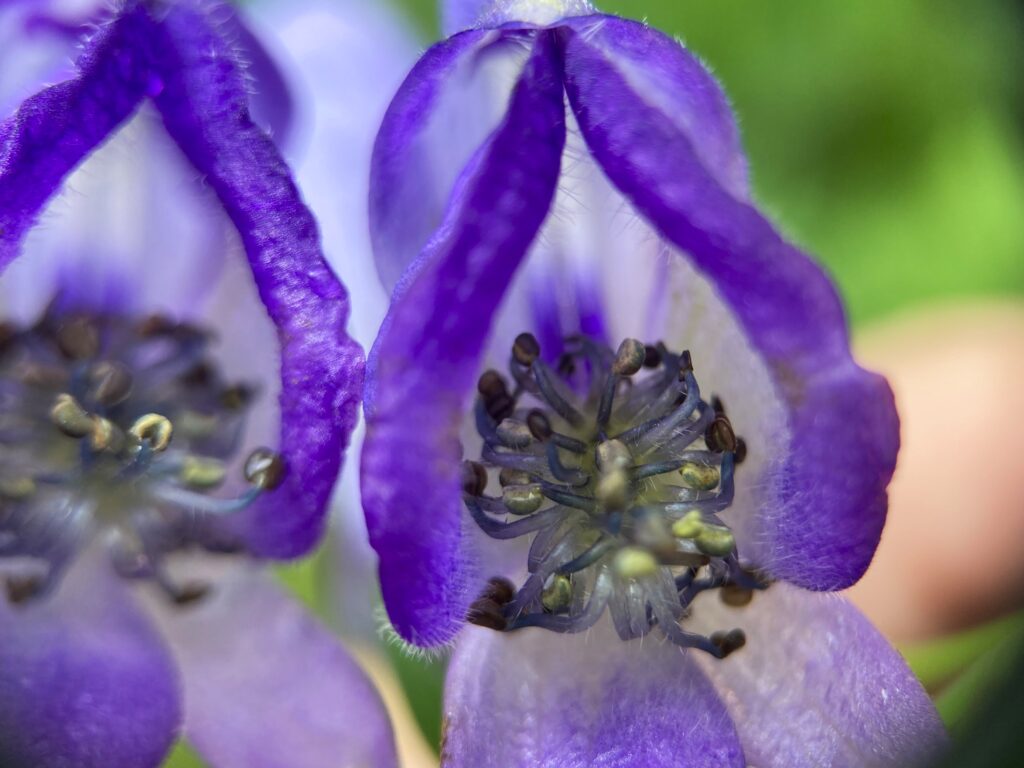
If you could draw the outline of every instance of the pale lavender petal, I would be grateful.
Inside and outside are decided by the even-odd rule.
[[[694,654],[654,640],[621,642],[607,619],[584,635],[560,635],[536,629],[507,634],[474,627],[465,629],[449,667],[444,708],[446,738],[441,752],[444,768],[476,768],[480,766],[528,766],[542,768],[677,768],[747,766],[734,727],[721,699],[694,662]]]
[[[219,768],[323,768],[327,766],[350,766],[354,768],[390,768],[397,765],[392,731],[382,703],[370,681],[333,635],[264,574],[243,565],[216,578],[214,590],[200,604],[188,609],[175,608],[164,601],[153,603],[160,626],[169,640],[180,665],[185,695],[185,737],[210,764]]]
[[[484,28],[495,27],[512,22],[524,22],[540,26],[552,24],[561,19],[593,13],[593,7],[588,0],[443,0],[441,7],[442,29],[447,35],[472,27]]]
[[[0,765],[16,768],[108,768],[113,765],[152,768],[160,764],[176,736],[181,715],[176,671],[167,650],[105,559],[90,552],[67,574],[57,592],[41,601],[17,607],[0,598]]]
[[[739,732],[748,763],[763,768],[809,768],[826,765],[835,768],[901,768],[915,765],[945,746],[948,740],[933,704],[902,658],[854,607],[840,596],[815,593],[778,582],[741,609],[725,607],[712,593],[698,600],[685,627],[691,631],[708,632],[740,626],[747,634],[747,646],[723,661],[701,657],[700,666],[720,690]]]
[[[755,521],[747,554],[776,575],[814,589],[839,589],[856,581],[866,568],[877,545],[886,512],[886,487],[893,471],[898,443],[898,424],[891,392],[885,380],[859,369],[851,358],[845,320],[834,289],[821,269],[797,249],[787,244],[753,206],[734,196],[705,164],[710,157],[677,121],[637,91],[608,52],[590,43],[587,29],[562,27],[567,93],[589,147],[612,181],[659,233],[686,253],[737,315],[753,347],[763,356],[773,377],[776,390],[789,409],[789,442],[750,448],[787,457],[764,490],[763,514]]]
[[[515,91],[506,118],[462,177],[443,227],[396,291],[396,298],[371,356],[376,368],[368,383],[374,392],[362,457],[362,490],[371,543],[378,553],[383,594],[392,623],[402,637],[425,646],[450,641],[480,585],[464,531],[459,475],[459,435],[492,319],[510,279],[546,215],[557,181],[564,134],[564,101],[553,42],[548,32],[539,34]]]

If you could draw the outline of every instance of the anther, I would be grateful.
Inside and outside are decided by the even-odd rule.
[[[466,619],[468,623],[500,631],[506,629],[508,622],[504,614],[503,607],[513,599],[515,592],[513,585],[505,578],[495,577],[490,580],[479,598],[472,603],[467,613]]]
[[[115,454],[120,453],[124,447],[126,442],[124,432],[109,420],[102,417],[94,417],[92,421],[92,429],[89,436],[89,444],[91,449],[98,453],[104,451]]]
[[[463,492],[471,496],[477,497],[483,494],[486,488],[488,477],[486,469],[479,463],[465,460],[462,464],[462,472],[461,483]]]
[[[538,485],[509,485],[502,489],[502,501],[505,507],[511,512],[518,515],[528,515],[537,511],[543,503],[544,497]]]
[[[627,474],[621,467],[603,474],[599,480],[595,492],[596,496],[606,510],[620,510],[625,508],[630,496],[630,482]]]
[[[705,441],[709,450],[716,453],[735,452],[737,445],[737,440],[729,420],[723,413],[718,413],[705,432]]]
[[[94,323],[85,318],[73,318],[62,324],[55,333],[56,342],[59,350],[68,360],[85,360],[95,357],[99,350],[99,333]]]
[[[678,376],[680,381],[685,380],[686,376],[694,370],[691,354],[689,350],[684,350],[679,357],[679,372]]]
[[[727,605],[733,607],[742,607],[747,605],[751,602],[753,595],[753,590],[736,584],[726,584],[719,589],[719,596],[722,602]]]
[[[532,482],[530,475],[525,471],[504,467],[499,471],[499,482],[502,487],[513,485],[527,485]],[[482,465],[480,468],[483,469]]]
[[[36,491],[36,483],[31,477],[25,476],[8,477],[0,478],[0,497],[10,500],[21,500],[29,497]]]
[[[640,370],[646,357],[646,348],[641,342],[635,339],[627,338],[621,342],[612,365],[612,372],[619,376],[632,376]]]
[[[715,489],[720,481],[720,473],[717,467],[686,461],[678,471],[685,485],[692,489],[700,491],[709,491]]]
[[[721,658],[725,658],[746,644],[746,639],[744,631],[738,628],[733,630],[714,632],[709,639],[711,643],[719,652]]]
[[[741,464],[747,456],[747,445],[744,439],[740,437],[736,437],[736,444],[734,452],[734,464]]]
[[[253,392],[251,388],[241,384],[237,384],[226,388],[222,391],[220,396],[221,404],[225,407],[231,410],[238,410],[249,404],[253,396]]]
[[[217,487],[222,483],[226,475],[226,469],[223,463],[217,460],[193,456],[188,456],[184,459],[180,473],[180,477],[183,483],[196,488],[208,489]]]
[[[550,579],[541,594],[541,602],[545,611],[549,613],[561,613],[567,611],[571,605],[572,593],[572,585],[570,576],[556,572]]]
[[[61,432],[70,437],[81,438],[90,434],[93,427],[93,418],[77,401],[71,394],[62,393],[57,395],[50,411],[50,417],[52,422]]]
[[[673,522],[671,530],[673,535],[677,538],[684,539],[693,539],[702,533],[705,527],[702,514],[699,510],[694,509],[689,511],[681,518]]]
[[[202,582],[194,582],[175,588],[171,596],[175,605],[182,607],[194,604],[208,595],[211,590],[210,585]]]
[[[700,551],[712,557],[724,557],[732,553],[735,548],[735,537],[731,530],[725,527],[706,525],[695,538],[694,541]]]
[[[509,418],[505,418],[497,425],[496,432],[503,444],[511,448],[518,449],[525,448],[532,442],[533,436],[527,424]]]
[[[527,414],[526,424],[532,436],[539,441],[546,441],[552,434],[552,430],[550,421],[546,415],[538,409],[534,409]]]
[[[657,572],[658,564],[654,556],[646,550],[638,547],[631,547],[627,546],[619,550],[614,557],[614,568],[619,575],[627,579],[637,579],[653,575]]]
[[[149,316],[140,322],[137,327],[138,334],[143,337],[153,337],[170,334],[175,330],[176,324],[170,319],[164,315],[158,314],[154,314]]]
[[[244,475],[246,480],[262,490],[273,490],[279,487],[283,481],[286,473],[286,462],[280,454],[264,447],[253,450],[249,455],[244,466]]]
[[[659,367],[662,362],[662,354],[658,347],[651,345],[645,345],[644,354],[643,367],[651,369]]]
[[[499,373],[493,370],[487,370],[482,374],[478,380],[477,387],[479,394],[485,398],[490,398],[507,394],[507,387],[505,381]]]
[[[5,588],[8,601],[12,604],[22,604],[39,594],[44,582],[40,577],[34,576],[8,576],[5,582]]]
[[[131,374],[125,366],[116,362],[102,362],[94,368],[92,373],[93,387],[92,395],[97,402],[108,407],[116,405],[127,399],[131,393],[133,382]]]
[[[539,357],[540,351],[540,346],[535,336],[530,333],[521,333],[516,338],[513,344],[512,351],[513,357],[522,365],[528,367]]]
[[[609,471],[626,468],[632,465],[633,461],[631,454],[626,444],[617,439],[612,439],[601,442],[597,447],[596,456],[598,467],[603,471]]]
[[[173,433],[173,425],[167,417],[156,413],[147,413],[135,420],[128,430],[129,434],[141,442],[145,442],[152,451],[159,452],[166,450],[170,443]]]

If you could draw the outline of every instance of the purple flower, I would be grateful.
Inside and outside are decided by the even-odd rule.
[[[199,2],[127,2],[88,39],[72,77],[27,99],[0,128],[0,288],[6,320],[0,333],[0,568],[8,594],[0,603],[0,765],[156,766],[181,731],[213,766],[395,764],[390,726],[371,684],[335,639],[256,568],[252,558],[290,558],[307,552],[322,532],[325,510],[357,412],[363,354],[345,333],[349,298],[324,261],[316,227],[271,139],[249,118],[247,73],[237,64],[240,47],[255,61],[254,42],[229,7]],[[267,99],[265,121],[284,134],[290,109],[284,99]],[[265,94],[276,88],[256,67],[254,74]],[[72,194],[51,200],[63,185]]]
[[[447,18],[462,31],[426,51],[394,99],[377,138],[371,184],[371,222],[379,274],[394,295],[370,357],[362,470],[363,499],[389,617],[400,636],[417,645],[438,646],[459,638],[447,685],[447,765],[904,765],[945,738],[933,707],[897,653],[841,597],[819,594],[848,587],[864,573],[880,537],[898,444],[898,422],[888,384],[853,363],[841,303],[821,268],[779,235],[750,200],[744,157],[728,101],[704,67],[676,42],[642,24],[594,12],[585,2],[449,3]]]

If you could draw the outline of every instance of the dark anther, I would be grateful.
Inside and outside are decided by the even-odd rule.
[[[535,335],[528,333],[521,333],[515,339],[512,350],[513,355],[517,362],[528,367],[537,359],[540,353],[540,347]]]
[[[727,631],[714,632],[710,637],[710,641],[718,650],[720,654],[720,658],[725,658],[737,650],[743,647],[746,643],[745,633],[740,629],[734,629]]]
[[[705,441],[709,450],[718,453],[736,451],[737,441],[729,419],[723,414],[719,414],[708,427],[705,434]]]
[[[149,316],[139,323],[137,330],[140,336],[145,337],[154,337],[172,333],[176,329],[176,324],[166,316],[159,314],[155,314]]]
[[[103,362],[96,366],[92,373],[92,377],[94,384],[93,396],[97,402],[105,406],[114,406],[126,400],[131,392],[133,383],[131,374],[125,366],[116,362]]]
[[[643,367],[653,369],[661,365],[662,361],[662,356],[660,350],[655,346],[645,344],[644,353]]]
[[[502,376],[497,372],[492,369],[484,372],[480,377],[478,381],[477,388],[480,395],[487,399],[507,394],[507,389],[506,384]]]
[[[635,339],[627,338],[622,341],[616,353],[612,368],[613,373],[620,376],[631,376],[639,371],[643,364],[646,357],[646,349],[644,345]]]
[[[253,394],[252,389],[242,384],[238,384],[229,387],[223,390],[220,396],[221,402],[226,408],[233,410],[237,410],[246,406],[252,398]]]
[[[477,600],[473,602],[468,611],[466,619],[469,623],[500,631],[507,628],[508,621],[504,614],[504,606],[513,599],[515,592],[514,586],[506,579],[499,577],[492,577]]]
[[[576,367],[576,361],[573,355],[564,352],[559,358],[557,362],[556,369],[559,374],[568,377],[575,373]]]
[[[725,409],[724,404],[720,397],[716,395],[712,395],[710,402],[712,408],[716,415],[722,415],[725,413]]]
[[[211,589],[209,585],[201,582],[193,582],[176,589],[172,596],[173,603],[178,606],[186,606],[194,604],[208,595]]]
[[[281,455],[267,448],[258,448],[251,452],[244,465],[244,474],[247,480],[263,490],[273,490],[280,486],[284,479],[286,472],[286,462]]]
[[[551,424],[547,416],[540,410],[534,408],[527,416],[526,423],[533,437],[539,441],[547,440],[552,434]]]
[[[42,586],[42,580],[34,576],[8,576],[6,580],[5,585],[8,601],[12,604],[23,604],[39,593]]]
[[[461,479],[463,492],[471,496],[477,497],[483,494],[486,488],[488,477],[486,469],[479,463],[465,460],[462,464],[462,477]]]
[[[736,446],[734,450],[734,463],[738,465],[744,461],[747,455],[747,445],[744,439],[740,437],[736,437]]]
[[[69,360],[83,360],[92,358],[98,353],[100,341],[99,332],[95,325],[86,318],[74,318],[62,324],[56,331],[56,342],[61,353]]]
[[[679,379],[684,380],[687,373],[694,371],[691,354],[689,350],[684,350],[679,357]]]
[[[750,589],[736,584],[726,584],[719,589],[719,597],[723,603],[732,607],[742,607],[747,605],[751,602],[754,592]]]
[[[507,394],[500,394],[495,397],[486,399],[484,404],[488,415],[495,421],[499,423],[513,414],[515,409],[515,402],[511,396]]]
[[[210,365],[205,361],[200,361],[193,366],[180,377],[180,381],[184,384],[192,386],[205,386],[211,383],[213,380],[214,373]]]

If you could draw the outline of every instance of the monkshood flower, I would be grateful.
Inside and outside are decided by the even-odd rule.
[[[373,687],[333,637],[254,568],[257,560],[299,556],[315,544],[356,412],[362,377],[362,352],[345,334],[349,298],[324,261],[316,227],[272,141],[248,115],[249,76],[237,60],[244,41],[231,8],[203,2],[124,2],[88,38],[71,78],[29,97],[0,128],[0,286],[5,318],[0,335],[0,571],[7,596],[0,600],[0,764],[7,766],[157,766],[182,732],[213,766],[394,765],[391,729]],[[71,194],[49,203],[66,184]]]
[[[716,82],[685,47],[640,23],[600,14],[581,2],[461,3],[447,7],[458,32],[426,52],[395,96],[377,138],[371,186],[371,218],[378,270],[394,295],[370,358],[362,471],[363,499],[389,617],[400,637],[427,648],[457,641],[446,690],[446,765],[791,766],[904,765],[945,738],[933,706],[900,657],[848,602],[827,593],[850,585],[862,575],[879,541],[898,444],[898,422],[888,384],[853,363],[841,303],[820,267],[783,239],[752,203],[732,112]]]

